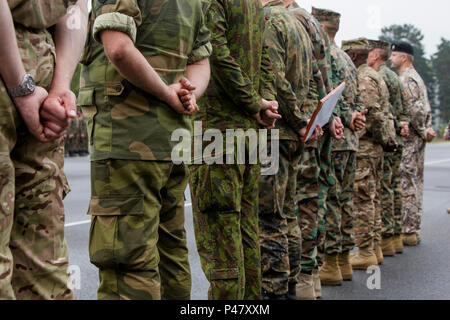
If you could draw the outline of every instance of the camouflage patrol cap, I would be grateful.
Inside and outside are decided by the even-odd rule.
[[[380,40],[368,40],[369,44],[369,50],[380,49],[386,50],[388,53],[390,50],[390,44],[387,42]]]
[[[344,41],[342,43],[342,50],[346,51],[349,50],[370,50],[370,48],[369,41],[365,38],[359,38],[357,39],[350,40]]]
[[[331,23],[338,27],[339,27],[341,14],[327,9],[323,9],[312,7],[312,11],[311,14],[320,22],[326,21]]]

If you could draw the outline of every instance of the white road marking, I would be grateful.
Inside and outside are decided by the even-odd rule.
[[[76,226],[83,225],[91,223],[91,220],[83,220],[85,221],[81,221],[70,223],[65,224],[66,229],[67,227],[71,227]],[[187,203],[186,202],[185,207],[192,207],[192,203]]]
[[[428,166],[438,164],[450,162],[450,159],[444,159],[443,160],[435,161],[427,162],[426,161],[425,166]]]

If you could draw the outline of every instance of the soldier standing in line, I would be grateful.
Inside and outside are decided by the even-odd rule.
[[[261,260],[258,221],[259,198],[258,193],[258,181],[260,174],[260,164],[239,163],[236,148],[237,142],[232,150],[227,150],[227,163],[215,161],[211,164],[204,163],[190,166],[190,187],[193,204],[194,227],[197,246],[203,271],[210,284],[208,295],[210,300],[261,300]],[[266,51],[263,47],[263,35],[265,27],[264,13],[260,0],[211,0],[206,3],[206,23],[211,32],[213,51],[210,59],[211,65],[211,82],[203,99],[198,103],[201,107],[194,120],[202,121],[203,133],[210,129],[221,130],[225,144],[227,129],[255,130],[262,126],[272,129],[275,119],[280,117],[276,113],[277,106],[275,99],[275,80],[270,67],[270,61]],[[245,141],[245,154],[256,147]]]
[[[424,171],[424,160],[426,143],[431,141],[435,138],[436,134],[432,128],[432,122],[431,109],[428,98],[427,90],[423,80],[414,68],[414,48],[408,43],[402,42],[397,44],[393,44],[391,48],[392,52],[390,60],[392,67],[397,73],[403,85],[405,94],[405,107],[409,114],[410,120],[409,135],[404,141],[404,150],[401,168],[402,176],[403,202],[403,241],[406,246],[416,246],[420,241],[420,232],[421,220],[423,213],[423,193]]]
[[[348,120],[343,120],[345,127],[344,131],[345,139],[339,140],[333,140],[333,163],[336,179],[336,186],[330,190],[330,194],[327,203],[326,226],[326,240],[324,248],[325,256],[325,262],[320,271],[320,277],[323,285],[340,285],[343,280],[352,280],[352,268],[350,262],[350,252],[354,247],[354,232],[353,228],[354,218],[353,198],[356,167],[356,155],[359,145],[359,138],[356,132],[362,130],[365,125],[365,118],[361,111],[361,107],[358,102],[358,72],[354,64],[348,55],[336,45],[335,38],[340,26],[340,14],[329,10],[313,8],[313,13],[326,30],[331,40],[331,56],[335,62],[332,72],[332,80],[335,86],[345,81],[347,86],[343,93],[343,100],[344,108],[350,111],[350,116]]]
[[[357,154],[357,164],[354,199],[355,217],[355,242],[359,249],[358,253],[350,259],[353,270],[365,270],[372,265],[378,265],[378,260],[375,251],[375,229],[381,217],[376,216],[381,213],[377,208],[380,204],[379,186],[380,174],[382,172],[383,148],[388,151],[396,149],[395,132],[389,132],[389,125],[387,118],[389,111],[388,90],[380,75],[366,64],[369,51],[369,44],[366,38],[357,39],[343,42],[342,48],[350,57],[358,69],[358,84],[360,104],[368,109],[366,126],[364,130],[359,132],[360,144]]]
[[[175,129],[191,132],[191,117],[198,109],[195,100],[200,97],[208,85],[209,77],[210,34],[205,24],[201,3],[196,0],[144,1],[110,0],[92,2],[89,33],[83,57],[78,103],[88,121],[91,149],[91,199],[88,213],[92,216],[89,249],[91,263],[99,268],[100,281],[98,299],[186,300],[190,298],[191,279],[184,219],[184,193],[187,187],[188,173],[186,165],[173,163],[171,157],[172,151],[176,144],[170,137]]]
[[[297,298],[302,300],[318,298],[321,296],[321,288],[318,270],[320,262],[318,251],[321,235],[325,235],[324,219],[327,190],[334,182],[330,159],[331,151],[331,137],[341,138],[337,132],[342,129],[340,121],[331,117],[330,123],[324,131],[323,137],[318,141],[308,141],[305,145],[299,171],[297,187],[298,213],[302,236],[302,268],[297,289]],[[320,24],[312,15],[292,1],[285,1],[294,16],[302,25],[308,36],[313,49],[312,65],[313,71],[313,78],[308,95],[303,108],[310,118],[319,101],[327,95],[333,88],[331,82],[331,66],[330,43],[325,31]]]
[[[394,119],[396,134],[396,140],[399,147],[395,153],[390,153],[386,152],[384,155],[383,168],[382,190],[383,195],[381,200],[382,204],[382,220],[383,224],[382,235],[382,251],[384,256],[393,256],[397,253],[403,253],[403,243],[401,238],[403,221],[402,216],[402,192],[400,168],[403,150],[403,138],[409,134],[409,117],[406,109],[404,106],[404,96],[403,87],[396,73],[387,67],[386,63],[389,58],[390,44],[383,41],[372,41],[371,39],[370,44],[373,49],[370,53],[368,59],[368,65],[377,71],[383,78],[389,90],[389,100],[392,108],[390,112]]]
[[[308,35],[301,25],[284,6],[283,2],[279,0],[262,0],[266,21],[265,41],[276,79],[280,113],[283,118],[277,122],[276,127],[280,132],[279,140],[280,152],[280,168],[274,176],[261,176],[259,182],[259,194],[260,198],[259,215],[263,294],[263,299],[272,300],[280,300],[285,299],[296,300],[296,286],[300,272],[301,243],[302,245],[301,232],[295,211],[298,166],[302,152],[301,134],[305,131],[307,124],[307,115],[304,108],[304,103],[310,90],[310,82],[313,78],[312,61],[312,49]]]
[[[70,91],[70,82],[76,66],[86,34],[87,12],[87,2],[83,0],[78,1],[44,0],[39,1],[25,0],[12,1],[0,0],[0,40],[2,47],[0,54],[0,147],[1,154],[0,178],[0,299],[73,299],[74,295],[69,286],[68,263],[68,251],[64,235],[64,214],[63,199],[70,190],[63,170],[64,159],[62,136],[69,123],[69,119],[76,117],[75,95]],[[73,4],[72,13],[68,13],[68,6]],[[68,21],[76,21],[74,26]]]
[[[72,119],[66,133],[67,137],[67,145],[69,157],[75,157],[77,153],[77,140],[78,122],[79,124],[78,118],[74,118],[76,119]]]

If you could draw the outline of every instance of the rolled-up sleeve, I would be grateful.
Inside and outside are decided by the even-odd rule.
[[[208,28],[205,23],[205,18],[203,10],[198,10],[198,14],[200,18],[197,20],[199,21],[198,25],[199,25],[194,44],[193,48],[191,52],[188,57],[188,64],[191,64],[209,57],[212,52],[212,46],[210,41],[211,37],[210,32]],[[206,10],[207,8],[203,9]]]
[[[94,1],[95,19],[93,27],[93,36],[96,41],[101,42],[100,37],[101,30],[116,30],[127,34],[132,40],[134,42],[136,41],[137,29],[142,22],[142,18],[140,10],[135,0],[97,1]]]

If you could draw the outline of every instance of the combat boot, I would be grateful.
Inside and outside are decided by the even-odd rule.
[[[320,277],[319,269],[314,269],[313,273],[314,289],[316,299],[320,299],[322,296],[321,280]]]
[[[325,286],[342,286],[343,278],[338,263],[338,254],[331,254],[333,255],[325,254],[324,264],[320,270],[320,276],[321,284]]]
[[[374,250],[377,260],[378,264],[379,265],[383,264],[384,260],[384,258],[381,246],[379,244]]]
[[[288,290],[287,300],[297,300],[296,295],[296,283],[291,283],[290,281],[289,285]]]
[[[447,208],[447,213],[450,214],[450,207],[448,210]]]
[[[314,289],[314,284],[313,275],[306,274],[302,273],[301,272],[299,278],[299,282],[296,286],[296,294],[297,300],[316,300],[316,297]]]
[[[278,294],[270,293],[263,289],[262,292],[262,300],[267,301],[273,301],[284,300],[288,300],[288,296],[287,294],[279,295]]]
[[[353,271],[354,270],[367,270],[370,266],[374,265],[378,265],[378,261],[373,248],[370,246],[368,247],[359,249],[358,253],[351,257],[350,261],[352,266]]]
[[[404,247],[401,235],[397,235],[392,238],[392,241],[395,251],[396,254],[402,254],[404,250]]]
[[[413,234],[403,234],[402,236],[403,244],[406,246],[416,246],[418,245],[418,241],[417,236],[414,232]]]
[[[350,259],[350,253],[349,251],[345,251],[340,254],[339,255],[338,261],[340,270],[344,281],[352,281],[353,273],[352,264],[351,266]]]
[[[383,256],[391,257],[395,256],[395,249],[393,243],[393,237],[388,237],[390,238],[383,238],[382,241],[381,247]]]

